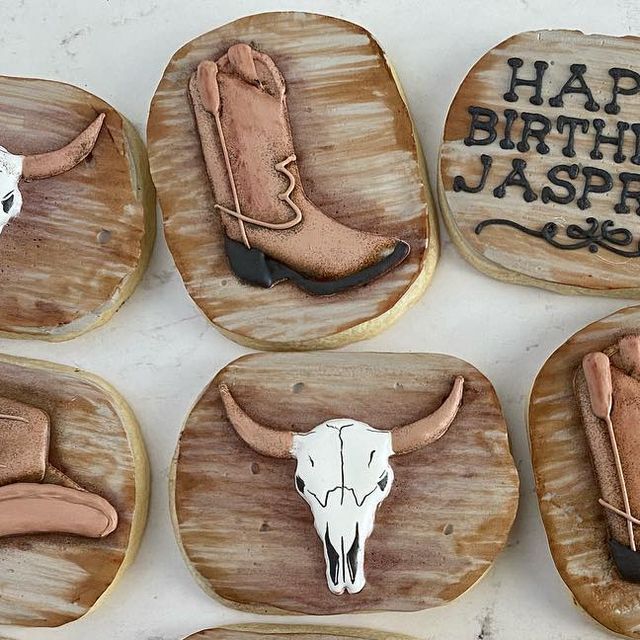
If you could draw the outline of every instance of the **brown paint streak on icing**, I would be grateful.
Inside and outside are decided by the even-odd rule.
[[[67,533],[90,538],[102,538],[116,530],[118,520],[116,512],[108,502],[99,496],[87,492],[54,485],[43,485],[28,483],[17,483],[0,488],[0,537],[38,533]]]

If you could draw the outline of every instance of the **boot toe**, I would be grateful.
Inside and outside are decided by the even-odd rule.
[[[408,255],[410,251],[410,245],[406,242],[402,240],[395,240],[395,241],[382,248],[378,255],[378,263],[385,262],[389,263],[388,269],[392,268],[404,260]]]
[[[636,583],[640,583],[640,552],[634,551],[613,539],[609,539],[609,546],[614,563],[621,577],[625,580]]]

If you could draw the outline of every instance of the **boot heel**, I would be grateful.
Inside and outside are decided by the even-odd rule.
[[[249,249],[243,244],[232,240],[225,236],[225,250],[231,267],[236,276],[240,279],[249,283],[267,288],[272,287],[275,283],[272,272],[269,267],[268,260],[264,253],[257,249]]]

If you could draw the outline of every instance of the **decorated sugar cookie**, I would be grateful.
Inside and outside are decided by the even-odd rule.
[[[89,374],[50,363],[0,356],[0,563],[4,569],[0,575],[0,625],[39,626],[57,626],[79,618],[92,608],[112,588],[134,556],[144,527],[148,496],[147,463],[136,421],[124,400],[105,383]]]
[[[637,604],[640,587],[640,500],[638,456],[638,408],[640,404],[640,307],[629,307],[579,331],[549,358],[538,375],[531,393],[529,423],[532,455],[540,506],[552,554],[558,570],[580,606],[599,622],[615,632],[635,638],[640,620],[640,608]]]
[[[422,292],[435,265],[437,246],[427,185],[411,120],[391,69],[373,36],[351,23],[324,16],[289,12],[252,15],[199,37],[181,49],[168,65],[152,102],[148,130],[151,166],[163,209],[166,237],[190,294],[207,315],[227,336],[246,344],[268,348],[335,346],[379,330]],[[258,307],[261,321],[252,319]],[[364,76],[368,91],[361,91]]]
[[[57,82],[0,76],[0,250],[3,267],[0,273],[0,335],[62,340],[74,337],[106,321],[128,297],[140,279],[149,257],[155,230],[155,196],[143,145],[133,127],[107,103],[81,89]]]
[[[364,610],[418,610],[453,600],[486,571],[505,542],[517,506],[517,478],[499,405],[489,382],[470,365],[445,355],[339,354],[277,355],[255,354],[233,362],[216,376],[187,418],[173,466],[175,524],[188,563],[207,592],[242,610],[325,614]],[[461,469],[468,480],[460,497]]]
[[[363,640],[412,640],[407,636],[400,634],[350,627],[299,625],[256,624],[234,625],[205,630],[190,636],[186,640],[259,640],[263,638],[284,638],[290,640],[313,640],[317,638],[321,640],[347,640],[355,638]]]
[[[448,111],[441,149],[439,195],[444,218],[453,240],[471,264],[490,275],[511,282],[534,285],[562,292],[631,297],[640,297],[640,73],[640,55],[630,39],[585,34],[575,31],[539,31],[517,34],[492,49],[478,61],[463,80]]]
[[[49,462],[50,427],[49,416],[39,409],[5,398],[0,398],[0,513],[0,537],[45,533],[67,533],[90,538],[104,538],[116,530],[118,518],[116,510],[108,501],[94,493],[85,490]]]

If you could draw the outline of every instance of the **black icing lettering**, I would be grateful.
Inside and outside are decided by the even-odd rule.
[[[542,96],[542,83],[545,71],[548,67],[548,63],[541,61],[534,62],[534,66],[536,74],[534,79],[523,79],[518,77],[518,71],[524,64],[523,59],[514,57],[508,59],[507,63],[512,69],[511,77],[508,91],[502,97],[508,102],[514,102],[518,101],[519,97],[515,90],[518,86],[527,86],[535,88],[534,95],[529,98],[530,103],[538,106],[543,103]]]
[[[472,118],[468,136],[464,140],[465,146],[482,145],[488,145],[495,141],[497,136],[496,127],[498,120],[497,114],[492,109],[476,106],[469,106],[468,111]],[[486,135],[480,138],[476,137],[476,132],[484,132]]]
[[[613,158],[616,163],[622,163],[626,158],[623,152],[624,138],[624,132],[629,129],[629,124],[620,120],[617,124],[618,136],[612,136],[604,135],[603,131],[606,125],[605,121],[601,119],[593,119],[593,125],[596,130],[594,146],[590,154],[590,158],[598,160],[602,159],[603,155],[600,149],[601,144],[611,144],[616,146],[616,151]]]
[[[492,159],[490,155],[483,154],[479,157],[483,168],[481,177],[479,183],[474,187],[470,187],[468,186],[464,177],[459,175],[454,178],[453,185],[453,190],[456,192],[462,191],[470,193],[477,193],[482,191],[486,183],[489,172],[492,164]]]
[[[517,149],[521,152],[527,152],[530,148],[528,141],[531,136],[538,140],[536,147],[537,152],[543,155],[549,153],[549,147],[545,142],[545,138],[551,129],[551,121],[545,115],[523,112],[521,116],[524,122],[521,140],[517,145]],[[534,124],[541,125],[534,127]]]
[[[583,192],[581,197],[576,202],[578,206],[581,210],[587,209],[591,207],[591,203],[588,197],[589,193],[605,193],[611,190],[613,186],[613,181],[611,176],[608,171],[593,167],[584,167],[582,170],[585,180]],[[600,184],[592,182],[594,177],[600,180]]]
[[[511,132],[514,121],[518,118],[518,111],[511,109],[504,109],[504,115],[506,120],[505,124],[504,135],[503,139],[498,143],[502,149],[509,150],[514,148],[515,144],[511,138]]]
[[[549,99],[549,105],[553,107],[561,107],[564,105],[563,98],[566,93],[579,93],[587,96],[584,106],[585,109],[593,112],[599,110],[599,105],[594,99],[591,91],[584,78],[587,68],[585,64],[572,64],[570,67],[571,75],[565,84],[557,95]]]
[[[619,177],[623,185],[620,200],[614,207],[616,213],[620,213],[625,214],[630,212],[630,209],[626,202],[628,198],[635,199],[638,205],[636,209],[636,214],[640,215],[640,174],[625,172],[621,172]],[[637,188],[635,190],[631,190],[630,185],[635,183]]]
[[[573,157],[576,155],[575,148],[575,130],[579,127],[583,134],[587,134],[589,127],[589,120],[561,115],[557,119],[557,131],[562,134],[565,128],[568,128],[567,139],[567,143],[562,150],[563,155],[567,157]]]
[[[609,114],[618,114],[621,108],[618,103],[618,96],[621,95],[629,96],[637,94],[640,90],[640,76],[637,72],[627,69],[614,67],[609,70],[609,74],[613,79],[612,98],[610,102],[604,106],[605,112]],[[620,83],[622,79],[633,81],[633,85],[629,87],[622,87]]]
[[[558,177],[558,173],[566,173],[570,179],[575,180],[579,174],[579,167],[577,164],[567,165],[562,164],[553,167],[547,174],[549,181],[553,184],[566,190],[566,195],[558,195],[550,187],[546,186],[542,189],[541,198],[543,203],[553,202],[560,204],[568,204],[572,202],[576,195],[576,189],[570,181]]]
[[[493,194],[496,198],[503,198],[506,194],[506,188],[510,186],[517,186],[523,188],[523,199],[527,202],[531,202],[537,200],[537,195],[533,190],[525,174],[525,170],[527,165],[525,161],[521,159],[512,159],[512,170],[500,185],[494,189]]]

